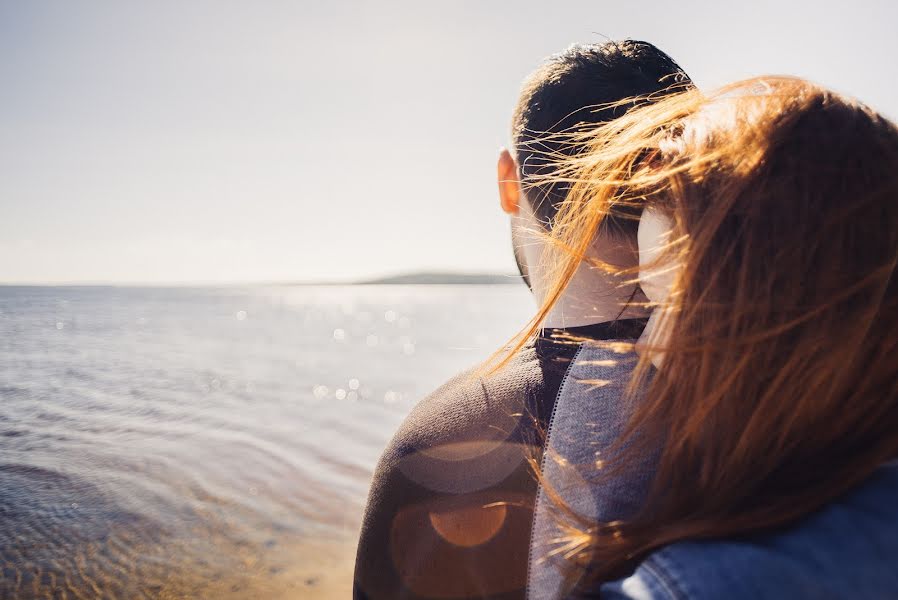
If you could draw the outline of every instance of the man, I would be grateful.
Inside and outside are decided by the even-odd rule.
[[[354,587],[354,598],[524,598],[531,560],[534,507],[540,491],[531,466],[540,462],[556,399],[579,345],[571,339],[636,339],[644,326],[643,312],[631,302],[640,297],[637,286],[583,264],[547,318],[540,336],[513,357],[508,365],[490,376],[478,377],[475,370],[461,374],[418,403],[384,453],[373,480],[358,549]],[[552,159],[581,150],[547,134],[570,131],[608,121],[624,113],[632,103],[619,103],[626,98],[670,93],[691,83],[681,68],[664,53],[646,42],[625,41],[574,47],[549,59],[527,79],[514,113],[512,132],[514,151],[502,150],[498,162],[500,207],[511,216],[514,253],[521,273],[539,303],[549,291],[552,276],[541,262],[544,238],[567,192],[564,185],[542,179],[552,173]],[[636,219],[624,216],[606,220],[592,248],[592,257],[623,268],[637,265]]]

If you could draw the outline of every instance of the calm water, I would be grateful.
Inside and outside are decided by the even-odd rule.
[[[259,287],[255,288],[0,288],[0,598],[194,598],[303,598],[347,593],[357,528],[371,472],[386,441],[413,403],[456,371],[483,358],[522,325],[534,308],[524,286]]]

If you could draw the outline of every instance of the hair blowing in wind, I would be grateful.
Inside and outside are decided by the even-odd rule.
[[[858,102],[797,78],[765,77],[734,84],[709,96],[692,89],[635,109],[608,124],[577,135],[576,143],[588,143],[592,151],[564,161],[552,176],[572,186],[551,234],[556,282],[539,314],[512,346],[520,347],[535,331],[580,264],[604,219],[618,211],[632,215],[632,208],[650,207],[670,218],[674,232],[661,260],[679,265],[671,293],[662,307],[665,345],[643,353],[636,377],[646,378],[651,351],[664,351],[664,362],[639,400],[610,471],[621,469],[650,452],[659,456],[654,484],[641,512],[624,522],[596,523],[567,514],[569,557],[606,579],[649,551],[675,541],[747,534],[782,525],[815,510],[866,478],[880,464],[898,455],[898,283],[893,276],[898,258],[898,131],[893,124]]]

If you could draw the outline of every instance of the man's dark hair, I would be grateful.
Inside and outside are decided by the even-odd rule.
[[[623,40],[590,45],[577,45],[549,58],[525,82],[513,116],[512,134],[522,182],[533,209],[540,220],[549,228],[568,191],[568,185],[537,179],[551,174],[555,162],[559,156],[573,156],[582,150],[558,137],[547,139],[546,134],[575,131],[609,121],[623,114],[636,104],[613,104],[632,97],[640,97],[645,101],[692,88],[691,78],[668,55],[650,43],[632,40]],[[622,218],[606,224],[609,232],[635,233],[637,220]]]

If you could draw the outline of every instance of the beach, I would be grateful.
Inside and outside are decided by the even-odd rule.
[[[357,532],[371,474],[382,449],[413,403],[458,371],[483,359],[517,331],[533,310],[532,299],[523,285],[372,285],[364,286],[275,286],[192,288],[88,287],[0,287],[0,538],[0,598],[335,598],[349,595]]]

